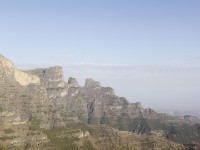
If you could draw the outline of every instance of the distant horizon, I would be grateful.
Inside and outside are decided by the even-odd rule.
[[[83,86],[86,78],[91,78],[98,81],[104,86],[108,87],[112,87],[116,93],[117,96],[124,97],[130,102],[141,102],[144,108],[151,108],[157,110],[172,110],[189,111],[198,110],[198,108],[193,108],[189,105],[185,105],[188,107],[182,107],[182,102],[179,103],[180,106],[173,107],[168,103],[172,103],[170,100],[166,101],[165,98],[158,94],[159,96],[159,101],[157,105],[152,101],[155,96],[148,92],[148,88],[143,90],[143,88],[137,89],[137,87],[133,87],[133,90],[127,89],[128,82],[134,85],[135,80],[138,86],[140,81],[144,86],[150,86],[145,84],[147,83],[143,82],[143,78],[147,77],[151,78],[155,76],[155,73],[163,75],[168,73],[168,75],[172,74],[176,75],[181,73],[179,72],[190,72],[197,71],[200,75],[200,67],[180,66],[157,66],[135,65],[114,65],[108,64],[110,65],[102,64],[101,65],[95,64],[70,64],[61,66],[64,71],[65,83],[69,79],[67,78],[72,77],[76,78],[80,85]],[[56,64],[52,65],[47,64],[23,65],[16,64],[11,60],[15,65],[19,69],[25,69],[46,68],[56,66]],[[132,78],[121,81],[121,79],[127,77],[127,72],[132,72]],[[114,78],[112,74],[119,73],[118,77]],[[141,76],[140,74],[144,73],[144,72],[148,74],[148,76]],[[153,91],[158,93],[163,88],[155,90]],[[158,82],[155,77],[153,82]],[[104,69],[104,73],[100,72]],[[145,96],[146,93],[150,94]],[[174,99],[171,95],[170,98]],[[150,102],[148,99],[152,99]],[[122,74],[126,74],[125,76]],[[175,95],[178,96],[180,95]]]

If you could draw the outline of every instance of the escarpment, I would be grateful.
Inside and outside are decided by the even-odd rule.
[[[80,127],[81,130],[85,130],[88,126],[92,128],[100,125],[107,125],[119,130],[134,132],[138,134],[152,134],[152,132],[162,131],[163,137],[181,143],[196,142],[200,141],[199,134],[199,127],[197,122],[194,117],[186,116],[184,118],[178,117],[172,117],[165,114],[158,113],[150,108],[143,108],[140,102],[131,103],[124,97],[117,96],[111,87],[102,87],[100,83],[90,78],[86,79],[84,86],[80,86],[76,79],[77,78],[70,77],[66,83],[64,79],[63,68],[58,66],[47,68],[38,68],[36,69],[23,71],[16,68],[12,62],[0,54],[0,145],[2,141],[5,145],[24,146],[28,143],[35,145],[39,143],[42,145],[48,143],[50,137],[46,137],[50,134],[46,131],[53,131],[53,129],[61,129],[66,127],[70,123],[80,124],[84,124],[84,128]],[[186,135],[190,135],[186,141],[180,137]],[[192,127],[192,132],[186,133],[186,129],[190,130]]]

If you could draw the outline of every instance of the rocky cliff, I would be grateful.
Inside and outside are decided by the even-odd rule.
[[[64,80],[63,70],[61,66],[23,71],[16,69],[13,63],[2,55],[0,55],[0,142],[4,141],[5,146],[10,144],[18,147],[20,145],[23,147],[30,143],[33,145],[49,143],[46,130],[65,127],[70,123],[74,123],[78,124],[83,123],[86,125],[94,125],[105,124],[120,130],[124,130],[134,132],[138,134],[148,134],[153,132],[162,130],[165,137],[171,140],[176,140],[176,142],[186,142],[181,140],[179,135],[183,136],[189,133],[182,132],[182,130],[192,128],[192,132],[189,132],[192,138],[188,138],[187,142],[195,141],[196,142],[200,141],[198,134],[199,130],[198,124],[191,126],[193,121],[188,121],[188,118],[178,118],[169,116],[165,114],[160,114],[149,108],[146,109],[142,107],[140,102],[130,103],[126,98],[117,96],[112,88],[108,87],[102,87],[100,83],[91,79],[86,79],[84,86],[80,86],[75,78],[70,77],[66,83]]]

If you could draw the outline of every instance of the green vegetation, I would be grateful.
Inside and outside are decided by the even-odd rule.
[[[185,124],[183,124],[179,126],[174,126],[172,125],[167,127],[165,131],[166,131],[166,135],[167,139],[168,139],[175,142],[180,143],[182,143],[188,145],[192,144],[194,142],[198,142],[200,139],[199,135],[197,134],[198,132],[196,128],[194,127],[196,126],[192,126]]]
[[[27,143],[24,148],[24,150],[27,150],[32,147],[31,146],[29,143]]]
[[[79,141],[80,140],[76,137],[73,137],[71,132],[68,131],[71,131],[67,128],[61,127],[63,128],[58,128],[46,130],[43,130],[43,133],[45,133],[50,141],[49,144],[50,147],[55,147],[56,149],[63,150],[69,149],[72,150],[79,150],[79,149],[75,142]]]
[[[0,141],[12,140],[16,138],[15,136],[7,136],[3,137],[0,137]]]
[[[40,121],[33,117],[31,120],[31,125],[30,130],[35,131],[41,131],[46,134],[49,140],[48,147],[54,147],[57,149],[64,150],[68,149],[79,150],[79,149],[84,150],[94,150],[95,148],[91,139],[79,139],[77,135],[81,133],[81,131],[85,132],[88,131],[92,137],[93,137],[100,143],[105,145],[105,143],[114,145],[111,142],[118,140],[120,141],[119,137],[111,130],[109,126],[105,125],[91,125],[86,123],[78,122],[71,122],[67,123],[65,127],[56,128],[52,129],[44,130],[39,127]],[[165,135],[167,139],[179,143],[190,144],[194,141],[198,141],[199,139],[198,134],[195,138],[194,134],[196,134],[198,129],[200,129],[200,125],[196,125],[191,128],[191,126],[185,124],[177,126],[175,126],[172,124],[165,124],[158,120],[152,120],[141,118],[130,119],[127,117],[119,118],[120,126],[117,127],[122,130],[127,130],[138,133],[142,134],[147,133],[151,131],[157,130],[161,130],[165,131]],[[148,139],[149,143],[144,143],[144,144],[153,146],[150,139]],[[12,132],[8,130],[7,133]]]
[[[6,148],[2,145],[0,145],[0,150],[6,150]]]
[[[9,128],[10,129],[4,129],[4,133],[7,134],[15,133],[14,130],[13,130]]]
[[[4,107],[0,106],[0,113],[3,112],[3,108]]]
[[[83,142],[83,146],[81,146],[81,150],[95,150],[94,146],[93,145],[90,141],[87,140]]]
[[[163,139],[159,139],[152,136],[137,136],[136,134],[132,134],[127,132],[120,132],[117,130],[106,125],[90,125],[82,123],[68,123],[65,127],[61,127],[50,129],[43,129],[39,128],[39,122],[37,119],[33,118],[31,121],[31,129],[34,129],[33,133],[36,134],[35,130],[42,132],[42,133],[47,135],[49,141],[43,145],[41,145],[40,149],[47,149],[49,148],[61,150],[90,150],[103,149],[108,150],[113,149],[122,150],[127,149],[125,150],[130,150],[134,147],[136,149],[150,149],[152,150],[157,148],[160,149],[166,149],[166,147],[168,147],[172,146],[173,147],[169,149],[173,149],[175,148],[172,148],[177,146],[182,147],[181,145],[177,145]],[[87,131],[89,132],[89,136],[83,138],[79,138],[79,136],[82,132],[86,132]],[[29,143],[28,142],[25,146],[24,144],[24,149],[28,149],[33,146]],[[7,140],[16,137],[5,137],[1,139],[0,140]]]
[[[39,130],[37,131],[41,130],[40,127],[40,120],[34,117],[33,117],[30,122],[31,122],[31,126],[30,126],[29,130],[35,131]]]

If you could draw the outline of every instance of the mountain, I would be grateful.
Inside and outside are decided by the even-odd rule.
[[[200,140],[199,123],[192,117],[174,117],[159,113],[149,108],[146,109],[142,107],[140,102],[130,103],[126,98],[117,96],[112,88],[108,87],[102,87],[99,82],[92,79],[86,79],[85,86],[80,86],[75,78],[70,77],[67,83],[64,80],[63,69],[59,66],[22,71],[15,68],[14,64],[4,56],[0,55],[0,141],[0,145],[10,149],[71,149],[159,149],[184,149],[187,147],[180,144],[184,144],[193,148],[197,147]]]

